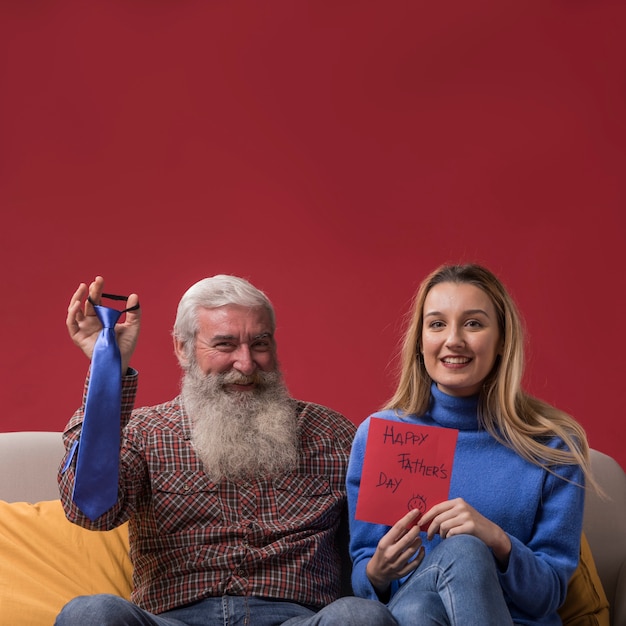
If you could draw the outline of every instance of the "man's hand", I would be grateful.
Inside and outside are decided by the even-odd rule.
[[[91,360],[95,343],[100,332],[102,325],[96,315],[94,308],[87,298],[88,294],[96,304],[100,304],[103,291],[104,280],[101,276],[97,276],[87,289],[86,283],[81,283],[69,302],[66,324],[70,336],[75,345]],[[137,342],[140,328],[141,309],[126,312],[124,322],[116,324],[115,329],[117,340],[121,355],[122,375],[126,372]],[[135,306],[138,302],[137,294],[131,294],[128,298],[125,308]]]
[[[398,521],[380,540],[374,554],[366,566],[366,573],[380,597],[386,593],[392,581],[404,577],[417,568],[423,559],[424,552],[419,534],[420,528],[415,523],[420,514],[419,510],[413,510]]]

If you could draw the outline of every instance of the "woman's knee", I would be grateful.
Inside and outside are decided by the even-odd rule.
[[[482,579],[492,580],[496,575],[496,564],[492,552],[482,540],[470,535],[457,535],[446,539],[439,544],[442,554],[440,554],[441,564],[446,570],[453,571],[457,577],[465,576],[472,581],[477,582]]]
[[[454,560],[466,560],[474,563],[484,561],[493,562],[493,557],[491,551],[484,542],[480,539],[471,535],[456,535],[445,539],[436,547],[442,556],[445,555]]]
[[[466,575],[470,577],[479,576],[483,574],[494,575],[496,567],[494,558],[491,551],[483,541],[471,535],[456,535],[442,540],[427,556],[415,573],[433,568],[437,571],[442,572],[454,573],[459,576]]]

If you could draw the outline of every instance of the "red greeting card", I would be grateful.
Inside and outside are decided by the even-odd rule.
[[[356,519],[391,526],[411,510],[417,508],[423,513],[436,504],[448,499],[450,481],[458,431],[453,429],[416,425],[379,418],[371,418],[370,422],[356,511]]]

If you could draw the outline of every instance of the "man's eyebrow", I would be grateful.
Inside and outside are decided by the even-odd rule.
[[[230,334],[226,334],[222,335],[215,335],[211,337],[211,341],[216,341],[231,340],[239,338],[234,335]],[[252,337],[252,340],[257,340],[267,338],[273,338],[273,334],[270,332],[266,332],[258,334]]]

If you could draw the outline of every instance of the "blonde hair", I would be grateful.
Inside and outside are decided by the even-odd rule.
[[[478,421],[492,437],[514,450],[523,458],[550,471],[553,466],[575,464],[581,466],[587,483],[596,486],[590,471],[589,446],[584,429],[573,417],[541,400],[526,393],[521,387],[524,368],[524,335],[521,317],[513,300],[497,277],[487,269],[475,264],[440,266],[424,279],[415,295],[401,353],[401,367],[399,380],[395,393],[383,408],[397,410],[405,414],[423,415],[429,407],[432,381],[420,356],[424,302],[431,289],[440,283],[470,284],[479,288],[489,296],[495,308],[503,349],[492,370],[483,382],[479,397]],[[547,445],[547,440],[555,436],[563,440],[566,449],[555,449]]]

